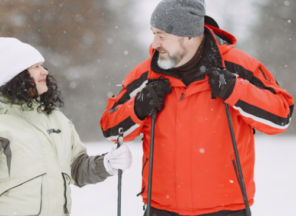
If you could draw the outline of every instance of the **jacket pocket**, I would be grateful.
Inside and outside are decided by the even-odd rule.
[[[40,215],[42,206],[42,181],[43,175],[38,176],[20,184],[8,189],[0,195],[0,210],[1,208],[0,215],[3,216],[13,216],[17,215],[22,216],[35,216]]]
[[[64,181],[64,192],[65,202],[63,207],[65,215],[66,214],[70,214],[71,212],[72,201],[71,198],[71,191],[70,187],[71,177],[65,173],[62,173]]]

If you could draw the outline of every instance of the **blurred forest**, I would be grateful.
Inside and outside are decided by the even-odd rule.
[[[275,77],[279,85],[290,93],[293,97],[295,102],[296,96],[296,19],[296,1],[287,1],[269,0],[260,4],[260,1],[256,2],[259,10],[259,22],[250,29],[253,34],[249,41],[240,47],[243,50],[259,60],[266,66]],[[294,120],[284,134],[296,134],[296,121]],[[295,106],[294,108],[294,119],[295,117]]]
[[[120,83],[133,67],[148,57],[148,46],[144,48],[137,36],[144,24],[149,28],[149,18],[139,25],[139,21],[144,18],[139,10],[135,10],[134,5],[143,3],[147,0],[53,0],[0,0],[0,37],[15,37],[36,47],[44,56],[46,60],[45,65],[58,81],[66,104],[62,110],[65,114],[74,124],[83,141],[95,141],[103,139],[99,122],[105,108],[107,99],[121,90]],[[254,2],[260,17],[257,22],[252,24],[248,30],[252,36],[247,38],[242,44],[237,44],[239,48],[263,62],[276,78],[281,86],[296,98],[296,60],[296,45],[295,41],[296,25],[296,1],[265,0],[264,3]],[[286,133],[295,134],[296,126],[296,120],[292,124]],[[230,21],[220,28],[236,29]],[[236,10],[243,10],[242,6]]]

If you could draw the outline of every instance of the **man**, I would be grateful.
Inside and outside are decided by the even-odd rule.
[[[122,83],[123,89],[117,96],[109,99],[106,110],[101,119],[101,126],[105,137],[111,140],[116,139],[118,128],[123,127],[125,131],[124,141],[130,141],[143,132],[143,177],[141,194],[145,204],[147,199],[151,121],[150,115],[154,108],[158,111],[155,127],[153,180],[151,204],[151,215],[164,216],[193,215],[222,216],[246,216],[246,211],[243,197],[234,167],[232,162],[235,158],[224,102],[229,106],[246,188],[248,202],[252,206],[255,191],[254,174],[254,135],[255,129],[268,134],[277,134],[285,131],[290,123],[293,109],[293,98],[279,86],[270,72],[260,62],[241,51],[234,48],[236,41],[235,37],[220,29],[215,21],[205,16],[204,2],[195,0],[162,0],[154,11],[151,18],[151,29],[155,36],[150,49],[151,57],[135,67]],[[155,94],[151,95],[151,86]],[[164,80],[170,80],[168,85]]]

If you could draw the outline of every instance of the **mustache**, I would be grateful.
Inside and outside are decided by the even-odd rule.
[[[160,52],[168,52],[168,51],[162,48],[157,48],[157,51]]]

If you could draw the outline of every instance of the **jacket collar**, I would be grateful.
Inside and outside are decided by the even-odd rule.
[[[237,43],[237,41],[235,37],[229,33],[217,27],[206,24],[205,23],[205,28],[209,29],[219,49],[221,55],[222,55],[226,53],[234,47]]]
[[[4,97],[1,95],[0,96],[0,101],[2,109],[6,109],[5,110],[10,112],[17,113],[21,114],[26,111],[37,111],[37,110],[40,105],[40,103],[35,100],[32,101],[32,108],[28,107],[27,104],[25,104],[21,105],[21,102],[18,100],[16,100],[12,103],[10,102],[8,98]]]

